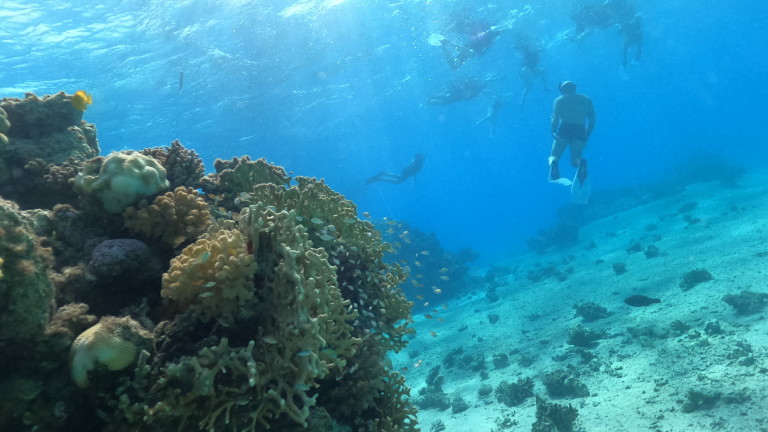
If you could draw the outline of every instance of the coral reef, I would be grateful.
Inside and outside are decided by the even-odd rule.
[[[196,154],[175,142],[166,148],[119,152],[102,159],[95,146],[87,156],[70,150],[67,157],[43,155],[26,161],[15,151],[20,139],[36,139],[83,116],[64,93],[27,102],[2,100],[13,106],[6,117],[0,109],[0,134],[9,140],[0,139],[0,193],[16,199],[28,191],[18,181],[46,189],[42,198],[24,200],[24,212],[15,202],[0,200],[0,348],[5,353],[0,364],[8,373],[0,374],[0,430],[26,431],[96,430],[110,432],[186,430],[253,432],[266,429],[286,431],[347,429],[387,432],[413,432],[419,429],[405,378],[387,363],[388,352],[404,349],[411,331],[411,306],[398,286],[407,278],[403,269],[382,259],[389,248],[371,223],[358,219],[356,206],[318,180],[298,177],[294,186],[282,168],[245,157],[215,163],[216,172],[202,179],[202,164]],[[201,196],[193,189],[200,183],[207,194]],[[9,159],[15,168],[8,174],[4,168]],[[152,199],[173,184],[174,190]]]
[[[95,127],[81,120],[83,113],[72,106],[70,95],[61,92],[55,95],[46,96],[41,99],[31,93],[27,93],[24,99],[12,98],[3,98],[0,102],[0,108],[5,111],[10,126],[5,133],[9,141],[5,150],[11,154],[10,159],[14,165],[22,166],[30,160],[39,158],[51,163],[60,163],[70,157],[82,160],[96,156],[99,151]]]
[[[729,305],[740,315],[750,315],[761,312],[768,303],[768,293],[758,293],[747,290],[743,290],[740,294],[730,294],[723,296],[722,301]]]
[[[208,204],[198,195],[197,191],[190,187],[179,186],[175,190],[156,197],[151,205],[145,200],[140,201],[136,207],[128,207],[123,214],[126,228],[132,233],[159,240],[175,248],[183,243],[197,238],[206,232],[211,223],[211,215],[208,209]]]
[[[154,159],[134,151],[113,152],[99,163],[90,163],[85,165],[83,169],[75,179],[75,187],[84,194],[97,197],[106,211],[113,214],[122,213],[127,207],[136,203],[143,197],[152,195],[169,188],[169,183],[166,177],[165,169]]]
[[[679,285],[682,290],[685,291],[689,290],[699,284],[712,280],[713,276],[705,269],[696,269],[686,273],[683,277]]]
[[[2,261],[2,277],[0,283],[0,345],[10,357],[15,357],[27,341],[42,333],[50,314],[54,295],[53,286],[47,276],[51,260],[51,251],[41,246],[41,239],[34,230],[37,224],[34,214],[20,211],[15,204],[0,198],[0,257]],[[6,366],[4,361],[0,361],[0,365]]]
[[[545,374],[542,378],[542,382],[551,398],[573,398],[586,397],[590,395],[586,385],[582,383],[570,373],[561,369]]]
[[[515,383],[511,383],[503,381],[499,384],[495,390],[497,400],[509,407],[517,406],[527,399],[534,396],[533,391],[534,384],[532,378],[521,378]]]
[[[145,149],[141,153],[154,159],[163,166],[166,171],[166,175],[172,189],[183,186],[199,187],[200,182],[205,172],[204,166],[202,160],[196,152],[183,146],[179,140],[175,140],[167,147]]]
[[[546,403],[542,398],[536,397],[536,420],[531,429],[532,432],[570,432],[574,430],[574,424],[578,416],[578,411],[569,404],[568,406],[552,403]]]
[[[606,337],[607,333],[603,331],[597,331],[586,328],[579,324],[574,327],[570,328],[569,331],[567,343],[574,346],[585,348],[594,347],[599,340]]]
[[[139,351],[151,348],[151,334],[138,323],[129,317],[118,318],[105,316],[94,326],[83,332],[73,341],[70,349],[71,363],[71,375],[74,382],[82,389],[90,384],[89,373],[99,366],[103,366],[110,371],[117,371],[125,369],[133,363],[137,358]]]
[[[584,322],[591,322],[610,317],[612,314],[604,307],[593,302],[586,302],[573,305],[575,312],[575,316],[581,317]]]
[[[223,322],[230,324],[243,313],[241,309],[245,308],[253,297],[253,276],[256,266],[253,255],[247,253],[245,237],[238,230],[221,230],[204,236],[182,250],[181,254],[173,259],[167,272],[163,275],[161,296],[174,300],[174,306],[181,310],[193,309],[200,318],[207,321],[214,317]]]

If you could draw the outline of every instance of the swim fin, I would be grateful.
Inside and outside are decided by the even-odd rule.
[[[591,189],[588,175],[587,174],[587,167],[586,160],[582,159],[571,186],[571,202],[574,204],[581,204],[586,205],[589,201]]]
[[[572,184],[571,180],[564,178],[560,177],[558,166],[558,161],[554,156],[550,156],[548,161],[550,168],[549,175],[549,179],[548,177],[549,182],[558,184],[566,186],[571,186]]]
[[[433,35],[432,33],[428,39],[428,43],[433,46],[440,46],[442,45],[442,41],[446,39],[443,35],[434,33]]]

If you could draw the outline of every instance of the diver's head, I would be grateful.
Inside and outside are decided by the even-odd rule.
[[[560,91],[562,95],[572,94],[576,92],[576,84],[571,81],[565,81],[560,83],[559,88]]]

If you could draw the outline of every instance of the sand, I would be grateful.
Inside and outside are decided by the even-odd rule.
[[[498,264],[506,269],[496,279],[498,301],[492,303],[485,297],[490,282],[479,278],[466,288],[471,294],[434,307],[443,322],[416,315],[416,332],[407,350],[393,357],[394,367],[403,369],[417,403],[429,372],[437,365],[444,380],[443,389],[450,401],[459,395],[469,407],[464,411],[421,409],[418,416],[422,431],[438,430],[433,423],[442,421],[446,431],[530,431],[536,412],[534,397],[511,408],[497,401],[495,394],[483,398],[477,393],[482,385],[498,386],[501,381],[513,382],[529,376],[535,382],[534,393],[550,402],[575,406],[579,414],[574,430],[596,432],[645,431],[768,431],[768,309],[751,315],[740,315],[721,298],[747,290],[768,294],[765,271],[768,267],[768,196],[765,189],[768,173],[749,173],[733,187],[716,182],[696,183],[673,195],[653,201],[647,201],[590,222],[580,230],[578,244],[540,254],[530,252]],[[547,394],[541,376],[558,369],[566,370],[590,389],[587,397],[554,399]],[[567,343],[570,328],[580,325],[607,335],[591,348],[577,349]],[[575,314],[574,305],[592,301],[608,309],[612,316],[587,323]],[[684,413],[690,390],[721,396],[712,406]],[[714,278],[684,291],[679,285],[686,272],[705,268]],[[640,307],[627,306],[622,300],[633,293],[661,299],[661,303]],[[553,276],[533,283],[527,273],[551,266],[565,276],[563,281]],[[462,355],[483,355],[487,378],[472,370]],[[494,369],[493,356],[507,353],[510,366]],[[453,367],[444,366],[447,355],[457,348],[464,349]],[[660,255],[648,259],[644,252],[649,245],[657,246]],[[627,272],[617,275],[613,263],[624,263]],[[639,242],[641,252],[630,253],[626,250]],[[681,209],[685,203],[697,203],[692,210]],[[595,355],[588,361],[578,352]],[[498,322],[490,323],[491,314],[498,315]],[[479,269],[481,276],[489,269]]]

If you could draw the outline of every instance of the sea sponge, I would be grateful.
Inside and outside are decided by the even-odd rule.
[[[123,151],[113,153],[106,157],[101,164],[86,164],[83,172],[79,173],[75,179],[75,187],[87,194],[96,196],[102,203],[104,210],[113,214],[121,213],[129,206],[138,202],[142,197],[152,195],[169,188],[169,183],[166,177],[166,171],[157,161],[136,151]]]
[[[206,232],[211,223],[211,215],[205,202],[194,189],[180,186],[173,191],[157,197],[150,206],[146,200],[142,200],[137,207],[128,207],[123,214],[125,225],[132,233],[139,233],[151,238],[158,238],[163,242],[175,247],[186,241],[195,239]]]
[[[111,371],[118,371],[126,368],[132,364],[140,350],[151,348],[152,335],[137,322],[129,317],[118,318],[105,315],[97,324],[80,334],[73,342],[70,348],[70,374],[74,382],[81,388],[85,388],[90,384],[89,373],[99,365]]]
[[[231,323],[241,310],[253,296],[251,289],[255,265],[253,256],[246,252],[246,238],[238,230],[221,230],[204,236],[182,250],[181,254],[173,259],[167,272],[163,275],[161,296],[172,299],[180,309],[194,308],[203,321],[216,317],[220,322]]]

